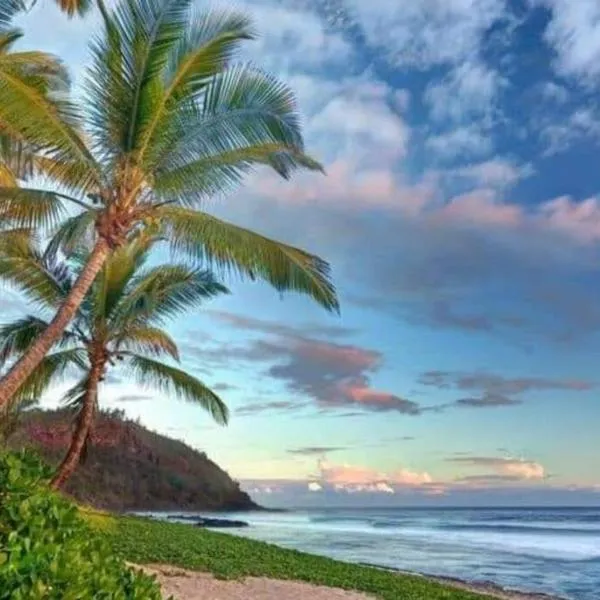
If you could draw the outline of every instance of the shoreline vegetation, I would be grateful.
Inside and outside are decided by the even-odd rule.
[[[179,578],[198,589],[207,585],[216,585],[213,579],[254,582],[259,577],[264,585],[274,580],[309,584],[353,592],[360,592],[367,597],[391,600],[563,600],[554,596],[505,589],[490,582],[471,582],[396,570],[369,564],[353,564],[285,548],[227,533],[217,532],[187,524],[129,515],[115,515],[93,512],[86,513],[120,558],[131,564],[147,568],[158,575],[162,584],[171,577]]]

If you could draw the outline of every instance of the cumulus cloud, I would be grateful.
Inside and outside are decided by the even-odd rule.
[[[319,463],[319,473],[316,479],[322,487],[328,486],[338,491],[344,491],[352,493],[360,492],[395,493],[396,488],[413,487],[423,486],[432,483],[432,477],[426,472],[418,472],[404,468],[388,473],[378,471],[364,466],[344,464],[335,464],[322,460]]]
[[[449,462],[470,467],[477,468],[490,469],[492,474],[479,475],[473,476],[467,476],[457,480],[469,483],[487,483],[495,481],[501,481],[542,480],[547,476],[544,467],[539,463],[534,461],[522,459],[495,457],[469,456],[460,456],[447,459]]]

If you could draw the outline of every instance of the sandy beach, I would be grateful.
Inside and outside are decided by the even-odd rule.
[[[321,586],[316,586],[300,582],[263,578],[249,577],[242,580],[219,580],[210,574],[178,568],[167,565],[148,565],[143,567],[131,565],[156,576],[166,599],[173,595],[175,600],[271,600],[275,597],[279,600],[303,600],[307,598],[314,600],[373,600],[373,596],[351,591]],[[489,583],[473,584],[454,579],[427,577],[428,579],[454,587],[481,594],[500,600],[562,600],[559,598],[543,594],[535,594],[506,590]]]
[[[143,571],[156,575],[165,598],[173,596],[175,600],[301,600],[309,598],[313,600],[374,600],[375,597],[356,592],[321,586],[316,586],[301,582],[277,580],[265,578],[249,577],[239,581],[235,580],[220,580],[208,573],[196,572],[165,565],[152,565],[141,567]]]

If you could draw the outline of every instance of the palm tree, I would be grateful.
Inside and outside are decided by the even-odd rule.
[[[157,389],[200,405],[220,424],[227,424],[228,409],[220,398],[195,377],[172,365],[158,360],[162,358],[179,361],[178,346],[163,328],[165,322],[217,295],[229,292],[224,286],[216,281],[211,272],[192,268],[184,264],[149,266],[147,261],[152,242],[145,236],[115,251],[104,265],[71,323],[53,349],[21,387],[11,404],[18,404],[39,397],[50,385],[74,370],[81,372],[80,380],[65,394],[65,399],[77,412],[75,429],[70,446],[51,484],[56,488],[63,484],[76,468],[90,434],[98,403],[98,391],[108,369],[123,361],[124,374],[137,380],[140,385]],[[12,232],[11,248],[3,253],[28,273],[28,283],[22,285],[21,290],[42,308],[53,310],[64,301],[85,262],[85,256],[75,255],[67,265],[58,263],[51,251],[42,253],[30,235],[24,232]],[[30,315],[0,327],[0,360],[9,360],[26,352],[38,335],[47,328],[48,323],[37,315]]]
[[[31,114],[14,99],[0,97],[0,119],[7,119],[37,147],[48,148],[35,164],[60,187],[60,194],[32,188],[0,188],[0,201],[11,213],[15,227],[60,221],[70,200],[80,211],[64,221],[57,238],[63,251],[68,252],[75,240],[94,231],[93,248],[69,294],[43,332],[0,381],[0,406],[7,402],[61,336],[110,253],[135,238],[148,225],[156,224],[174,251],[201,259],[206,266],[265,280],[279,291],[292,290],[308,294],[328,310],[339,309],[335,290],[329,278],[329,264],[314,255],[221,220],[197,209],[205,199],[232,190],[256,165],[266,165],[287,179],[296,168],[319,170],[321,166],[305,154],[294,94],[275,78],[250,65],[231,62],[241,42],[255,37],[249,18],[234,12],[190,15],[191,0],[124,0],[106,21],[104,35],[92,43],[93,60],[87,83],[85,134],[80,133],[84,123],[71,103],[67,117],[51,119],[42,105]],[[19,273],[3,274],[18,280]]]

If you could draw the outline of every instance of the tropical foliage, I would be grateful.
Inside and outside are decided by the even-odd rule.
[[[100,272],[71,324],[64,332],[52,351],[47,355],[19,389],[9,405],[40,397],[48,387],[68,374],[79,374],[77,383],[65,393],[64,400],[74,410],[76,427],[71,446],[54,480],[56,487],[65,481],[77,464],[89,438],[94,416],[97,410],[99,387],[109,369],[122,363],[123,376],[132,378],[142,387],[151,388],[196,404],[207,410],[218,423],[225,424],[228,419],[228,410],[222,400],[198,379],[173,365],[180,359],[177,344],[162,327],[167,321],[220,294],[227,293],[227,289],[215,279],[211,272],[192,268],[184,264],[171,264],[152,266],[147,263],[152,245],[151,238],[140,236],[136,241],[115,251]],[[0,255],[0,271],[39,307],[51,311],[64,302],[86,260],[86,254],[75,253],[67,263],[58,263],[52,250],[42,253],[31,236],[23,232],[12,232],[10,242]],[[28,315],[0,327],[0,360],[10,360],[21,356],[49,325],[40,315]]]
[[[36,149],[35,173],[47,175],[61,193],[32,188],[0,187],[0,211],[14,228],[60,226],[54,244],[67,255],[85,238],[93,248],[75,283],[47,328],[0,382],[0,406],[7,401],[39,364],[72,319],[96,275],[112,251],[132,241],[147,227],[155,227],[174,252],[200,259],[205,267],[265,280],[279,291],[291,290],[307,294],[330,311],[339,308],[327,263],[314,255],[234,225],[199,210],[206,199],[233,190],[254,167],[263,164],[287,179],[297,168],[320,170],[320,165],[305,154],[294,94],[288,87],[260,69],[235,61],[240,43],[256,37],[251,20],[237,12],[191,12],[192,0],[122,0],[110,15],[106,15],[104,31],[91,44],[92,61],[85,87],[85,119],[72,101],[53,98],[51,103],[41,99],[41,91],[33,87],[19,88],[10,81],[0,81],[0,122]]]
[[[74,505],[50,491],[45,484],[49,473],[46,467],[30,452],[15,454],[1,453],[0,459],[0,600],[98,600],[107,598],[126,600],[161,600],[160,590],[153,578],[130,570],[102,537],[91,529],[82,518]]]

